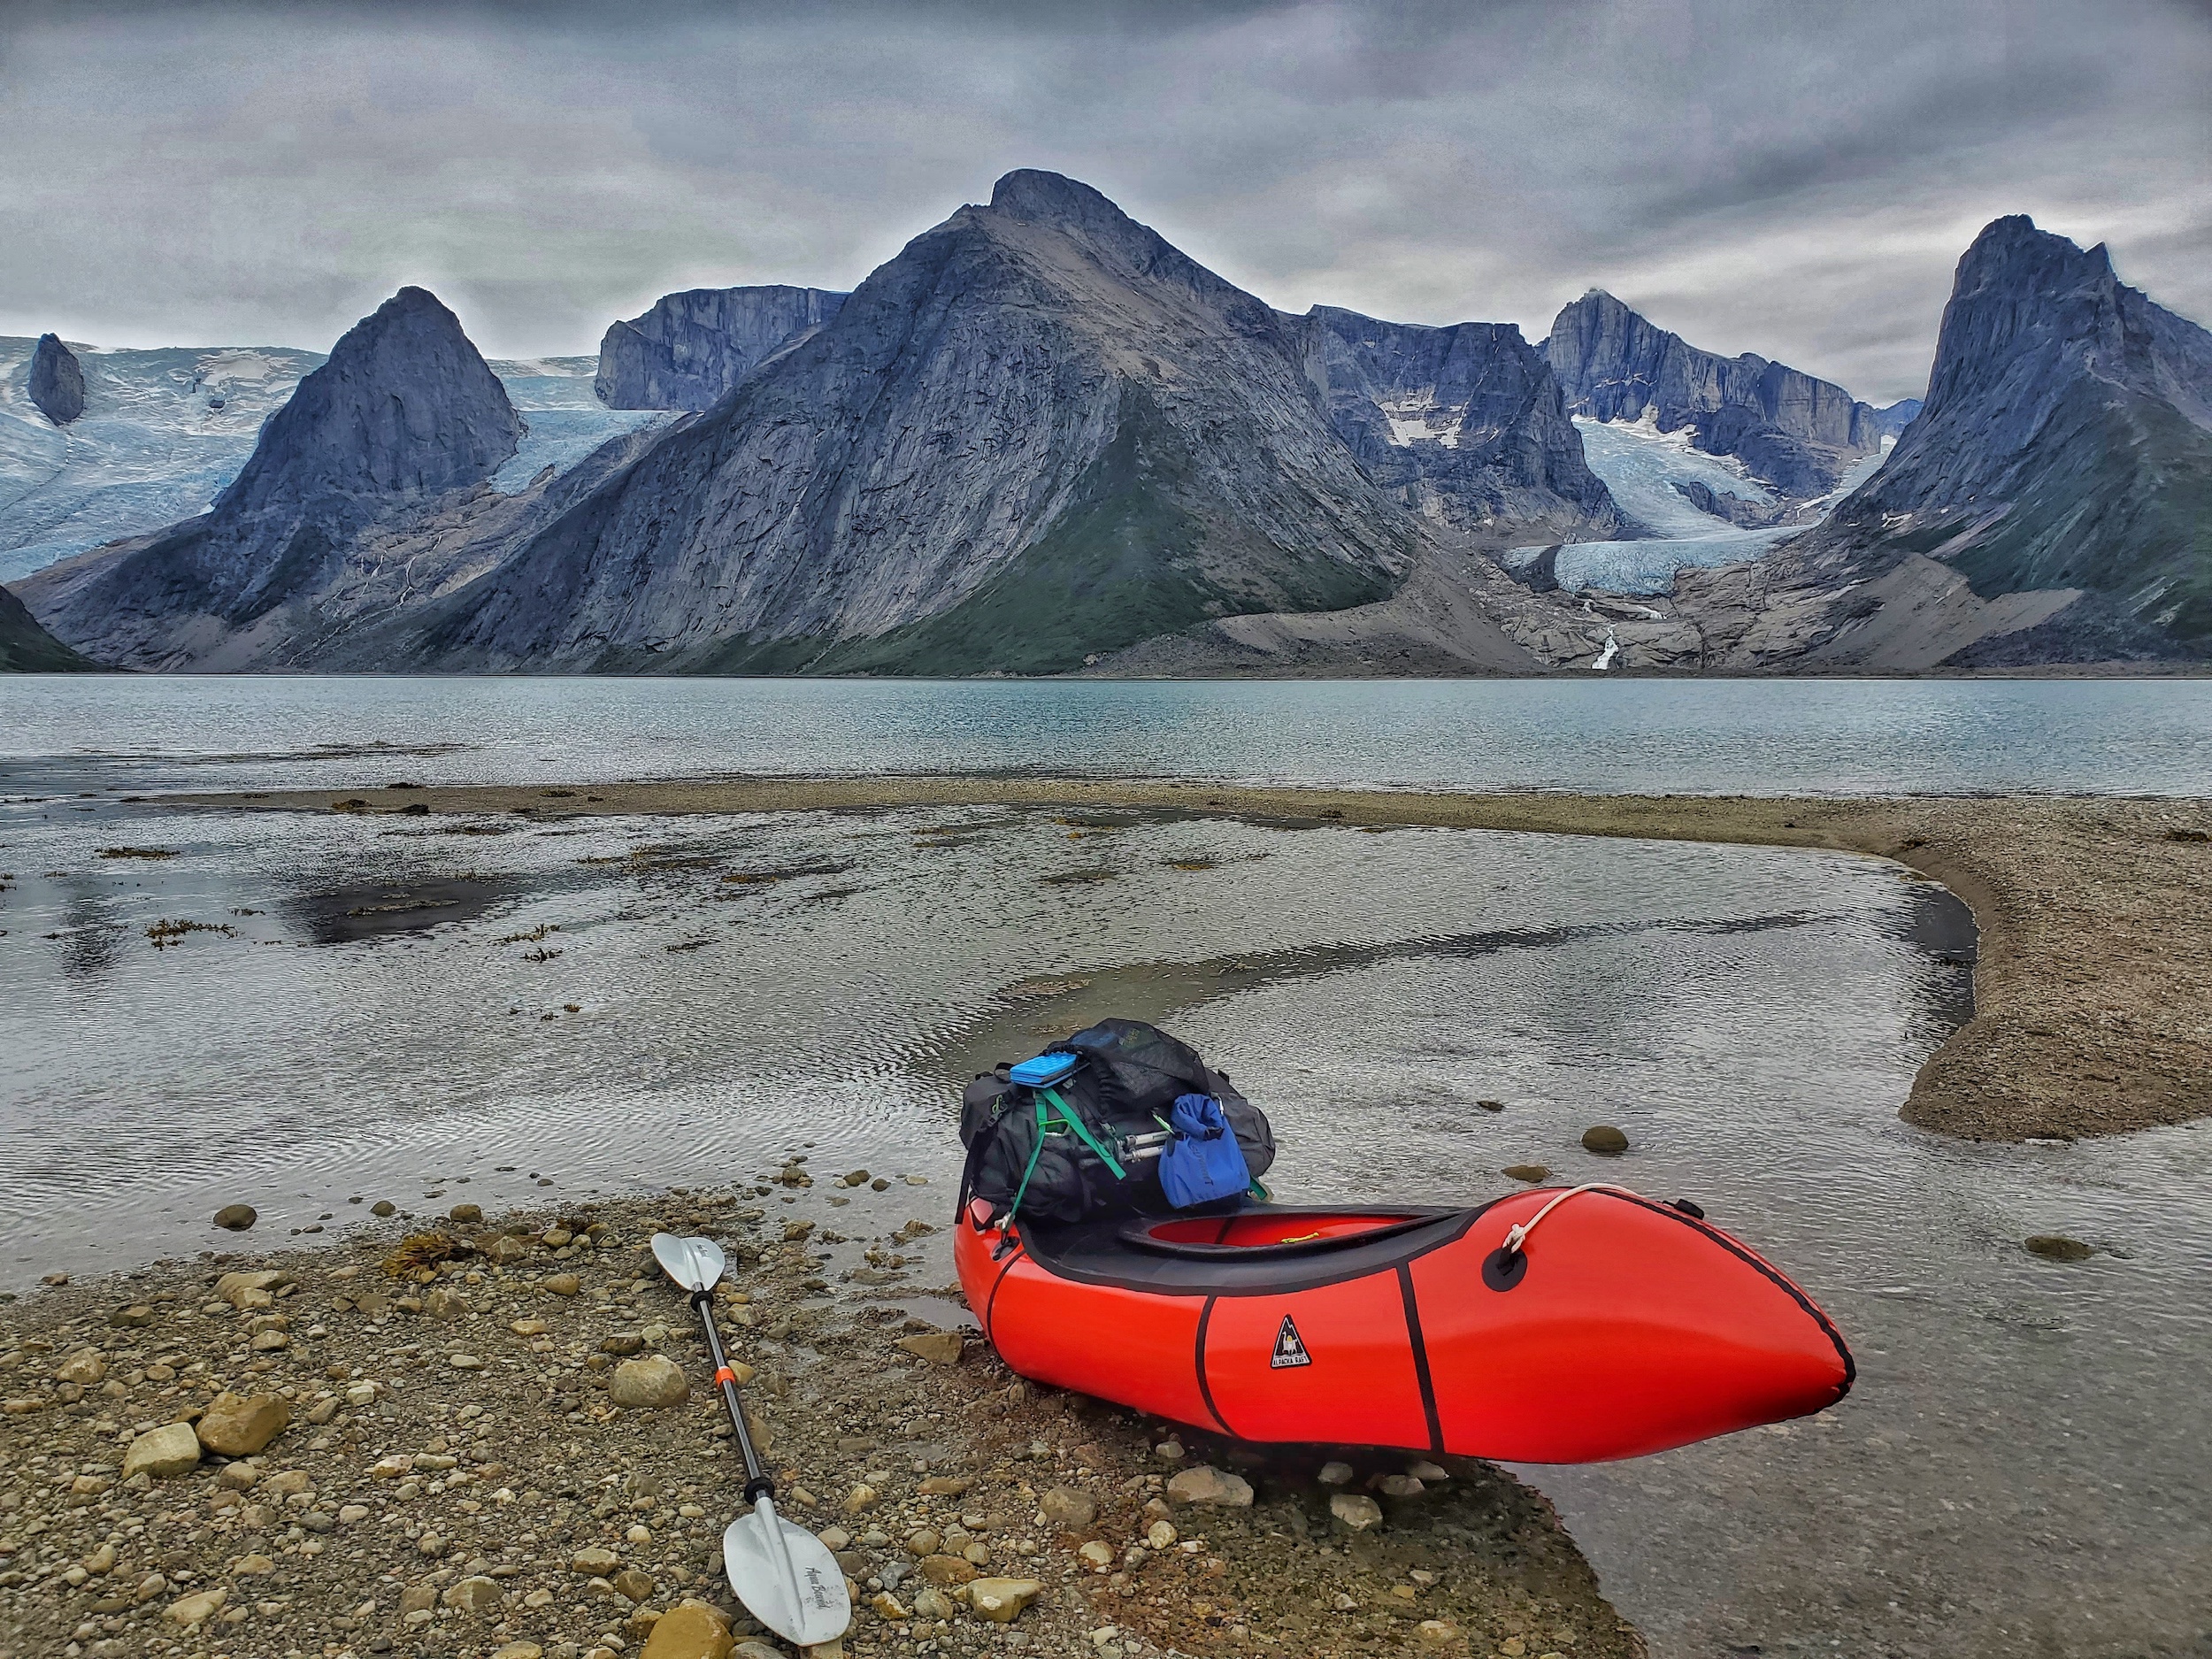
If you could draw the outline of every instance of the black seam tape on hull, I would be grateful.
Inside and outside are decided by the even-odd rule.
[[[1417,1299],[1409,1267],[1402,1263],[1397,1270],[1408,1332],[1432,1454],[1440,1457],[1445,1452],[1440,1414],[1419,1315]]]

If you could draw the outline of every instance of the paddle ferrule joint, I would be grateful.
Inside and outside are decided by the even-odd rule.
[[[733,1370],[726,1364],[718,1369],[714,1375],[714,1380],[718,1386],[726,1385],[734,1385],[737,1379]]]
[[[764,1496],[772,1502],[775,1495],[775,1486],[772,1479],[761,1475],[749,1479],[743,1489],[746,1501],[749,1503],[757,1503]]]

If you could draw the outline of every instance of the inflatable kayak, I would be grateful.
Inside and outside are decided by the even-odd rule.
[[[1249,1441],[1363,1445],[1530,1463],[1579,1463],[1629,1457],[1825,1409],[1850,1389],[1855,1363],[1834,1325],[1788,1278],[1687,1205],[1665,1204],[1617,1187],[1518,1192],[1478,1208],[1299,1208],[1244,1199],[1202,1215],[1119,1217],[1057,1225],[995,1225],[981,1200],[966,1202],[954,1247],[960,1281],[988,1340],[1018,1374]]]

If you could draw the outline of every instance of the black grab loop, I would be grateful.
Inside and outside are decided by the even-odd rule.
[[[1702,1208],[1692,1201],[1681,1198],[1671,1201],[1671,1206],[1682,1213],[1694,1219],[1705,1219],[1706,1212]]]
[[[1514,1288],[1525,1278],[1527,1261],[1525,1252],[1518,1250],[1509,1251],[1502,1247],[1490,1253],[1484,1260],[1481,1270],[1482,1281],[1493,1291],[1504,1292]]]

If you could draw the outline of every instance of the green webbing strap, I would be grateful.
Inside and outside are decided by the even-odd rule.
[[[1010,1223],[1018,1212],[1041,1153],[1048,1121],[1043,1102],[1050,1101],[1057,1114],[1058,1120],[1070,1129],[1111,1169],[1117,1179],[1126,1179],[1126,1171],[1102,1143],[1092,1135],[1078,1116],[1057,1092],[1048,1087],[1039,1090],[1035,1104],[1037,1134],[1023,1176],[1006,1216]]]
[[[1038,1091],[1042,1099],[1050,1101],[1067,1126],[1109,1166],[1117,1179],[1126,1179],[1126,1171],[1102,1143],[1092,1135],[1078,1116],[1056,1090],[1047,1087]],[[1039,1124],[1041,1142],[1045,1122],[1041,1104],[1039,1108]]]

